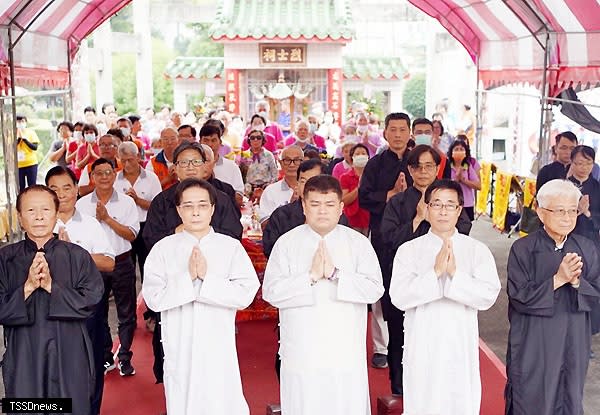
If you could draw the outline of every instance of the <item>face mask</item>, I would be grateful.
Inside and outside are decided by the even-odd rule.
[[[368,155],[354,155],[352,159],[353,161],[353,165],[360,168],[365,167],[369,159]]]
[[[302,139],[298,137],[296,137],[296,141],[302,143],[307,143],[309,140],[309,138]]]
[[[452,153],[452,159],[457,162],[461,162],[465,157],[465,153]]]
[[[265,111],[260,111],[262,112],[257,113],[261,116],[266,119],[268,119],[268,113]]]
[[[252,129],[262,131],[264,131],[265,126],[263,125],[265,124],[260,124],[252,126]]]
[[[73,138],[78,141],[82,138],[82,132],[80,131],[74,131],[73,134]]]
[[[310,133],[315,133],[317,130],[317,124],[313,123],[310,123],[309,128]]]
[[[91,133],[89,134],[85,134],[84,137],[86,142],[91,143],[95,142],[96,138],[95,134]]]
[[[129,137],[131,133],[131,129],[128,127],[121,127],[120,129],[125,138]]]
[[[25,129],[27,124],[25,123],[27,122],[21,122],[17,123],[17,128],[20,129]]]
[[[358,125],[356,129],[358,134],[362,134],[361,135],[368,131],[368,126],[366,125]]]
[[[345,136],[344,142],[358,142],[358,136],[351,134]]]
[[[427,134],[419,134],[414,137],[415,143],[417,145],[431,145],[431,142],[432,136]]]

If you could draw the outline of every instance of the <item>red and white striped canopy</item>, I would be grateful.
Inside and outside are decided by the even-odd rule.
[[[24,32],[26,32],[16,44],[14,51],[14,60],[16,68],[16,83],[34,84],[50,87],[65,87],[68,83],[68,56],[73,58],[81,41],[103,22],[129,3],[132,0],[0,0],[0,65],[8,63],[9,28],[11,28],[12,43]],[[5,71],[0,68],[0,79]]]
[[[595,84],[600,81],[600,3],[596,0],[408,0],[414,5],[440,22],[467,50],[479,66],[480,79],[488,86],[517,82],[541,83],[544,64],[544,50],[548,35],[549,65],[548,79],[554,92],[572,83]],[[6,69],[8,41],[8,28],[11,27],[13,43],[25,30],[14,51],[14,58],[18,83],[31,82],[53,87],[64,86],[68,80],[68,56],[73,57],[81,41],[103,22],[132,0],[0,0],[0,83]]]
[[[525,82],[541,84],[544,65],[544,52],[548,35],[548,80],[554,93],[572,83],[593,84],[600,82],[600,3],[595,0],[408,0],[415,6],[436,19],[465,47],[479,67],[480,78],[486,87],[515,82]]]

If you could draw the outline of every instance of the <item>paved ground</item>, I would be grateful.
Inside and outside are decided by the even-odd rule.
[[[490,310],[480,313],[479,317],[480,335],[488,345],[498,356],[505,363],[508,329],[506,283],[506,266],[509,250],[514,238],[510,239],[493,228],[488,218],[482,217],[474,223],[471,235],[487,244],[494,255],[503,288],[496,303]],[[595,414],[600,412],[600,335],[594,337],[592,345],[598,357],[591,360],[585,389],[584,406],[586,414]],[[113,304],[111,304],[111,314],[110,318],[114,336],[116,336],[116,317]],[[4,394],[3,386],[0,382],[0,397]],[[0,346],[0,352],[3,352],[3,342]]]

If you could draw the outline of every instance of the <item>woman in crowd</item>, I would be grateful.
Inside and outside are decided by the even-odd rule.
[[[349,153],[351,161],[351,168],[339,178],[343,194],[342,199],[344,206],[343,210],[351,227],[366,236],[368,235],[369,222],[370,216],[368,211],[359,206],[358,195],[358,187],[360,178],[369,159],[369,149],[364,144],[356,144],[350,148]]]
[[[358,112],[355,117],[356,133],[359,139],[360,143],[364,144],[369,150],[371,154],[375,154],[380,146],[382,146],[384,143],[383,137],[379,131],[378,127],[373,127],[369,122],[369,116],[364,112]]]
[[[257,129],[250,130],[247,140],[249,150],[242,152],[241,164],[242,170],[246,170],[245,183],[249,194],[256,188],[263,188],[277,180],[278,176],[278,168],[273,154],[265,148],[265,144],[266,140],[264,131]]]
[[[351,140],[346,141],[340,146],[341,148],[342,161],[338,162],[333,169],[331,174],[339,180],[342,175],[348,172],[352,169],[352,159],[350,154],[351,150],[357,143]]]
[[[92,163],[99,158],[99,149],[97,144],[98,134],[98,130],[94,124],[84,124],[82,129],[83,139],[77,150],[75,172],[79,180],[81,172],[87,165]]]
[[[273,153],[277,152],[277,145],[275,137],[271,134],[265,131],[267,123],[266,119],[262,115],[254,114],[251,119],[249,128],[247,131],[248,137],[252,130],[258,130],[263,132],[264,137],[265,141],[264,148],[269,151]],[[247,139],[242,145],[242,150],[249,150],[249,145]]]
[[[456,140],[450,147],[447,155],[450,162],[451,173],[450,175],[451,179],[457,181],[461,186],[464,198],[464,203],[463,208],[472,222],[474,218],[475,190],[481,190],[481,185],[479,176],[471,162],[470,150],[468,144],[464,141],[460,140]]]
[[[325,150],[325,140],[321,137],[311,132],[311,124],[307,120],[301,119],[295,122],[295,132],[288,137],[285,141],[285,146],[296,145],[300,147],[305,151],[312,150],[320,151]]]

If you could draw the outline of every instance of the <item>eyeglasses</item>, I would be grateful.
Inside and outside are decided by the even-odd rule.
[[[298,165],[304,160],[301,158],[296,158],[292,159],[286,158],[284,159],[282,159],[282,163],[286,166],[290,166],[293,163]]]
[[[176,165],[184,168],[189,166],[190,164],[195,167],[198,167],[204,164],[204,160],[200,159],[194,159],[190,160],[181,160],[176,162]]]
[[[420,163],[415,165],[409,166],[413,169],[418,171],[421,170],[428,172],[432,172],[432,171],[436,170],[437,166],[435,164],[431,163],[427,163],[423,164]]]
[[[551,212],[553,216],[558,217],[562,217],[566,214],[570,217],[576,217],[578,213],[578,209],[576,208],[566,209],[562,208],[554,209],[550,209],[542,207],[545,210]]]
[[[263,137],[259,135],[255,135],[253,136],[249,136],[249,140],[263,140]]]
[[[93,174],[94,176],[103,177],[107,177],[111,176],[114,172],[113,170],[104,170],[102,171],[94,171]]]
[[[455,211],[459,209],[461,205],[457,205],[453,203],[444,204],[440,202],[436,201],[429,203],[429,207],[433,210],[438,211],[442,211],[440,210],[445,209],[447,211]]]

